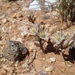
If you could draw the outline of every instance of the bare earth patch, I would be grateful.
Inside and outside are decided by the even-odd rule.
[[[27,26],[25,27],[30,28],[30,24],[33,24],[28,20],[27,16],[31,14],[26,13],[28,12],[28,8],[26,7],[29,2],[29,0],[22,0],[24,1],[7,2],[2,2],[1,0],[0,5],[0,75],[75,75],[75,65],[74,60],[69,59],[68,54],[69,56],[69,52],[68,48],[65,52],[66,56],[67,56],[68,60],[64,60],[63,56],[62,56],[61,52],[57,53],[55,53],[52,49],[48,49],[47,53],[45,55],[40,48],[41,47],[37,47],[34,43],[34,41],[36,41],[33,36],[27,35],[26,37],[20,29],[21,26]],[[52,17],[52,12],[46,13],[46,14],[41,11],[31,11],[35,14],[36,18],[36,21],[34,21],[38,24],[41,24],[45,26],[48,30],[50,34],[50,36],[51,36],[53,32],[57,30],[64,29],[72,34],[75,33],[75,25],[73,25],[69,27],[65,26],[65,24],[63,24],[57,19],[53,16]],[[17,62],[11,61],[9,60],[4,58],[2,55],[4,50],[7,50],[7,44],[8,44],[7,42],[9,39],[14,41],[18,41],[22,43],[24,44],[22,45],[26,45],[25,46],[29,51],[30,52],[29,56],[25,56],[27,57],[25,58],[20,62],[16,61]]]

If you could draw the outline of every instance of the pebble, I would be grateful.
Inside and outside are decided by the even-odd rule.
[[[50,66],[44,69],[46,70],[44,71],[48,72],[52,72],[54,69],[54,67],[52,66]]]
[[[68,64],[68,67],[72,67],[72,65]]]
[[[2,19],[6,16],[4,15],[6,14],[0,13],[0,19]]]
[[[2,31],[5,32],[6,32],[5,29],[5,27],[2,27]]]
[[[51,57],[50,60],[50,62],[55,62],[56,60],[56,58],[55,57]]]
[[[16,21],[16,19],[10,18],[8,18],[11,23],[15,23]]]
[[[48,75],[45,71],[41,71],[40,74],[37,75]]]
[[[8,20],[4,18],[3,20],[2,18],[2,23],[4,24],[8,22]]]

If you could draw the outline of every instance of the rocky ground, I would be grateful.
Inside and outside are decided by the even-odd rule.
[[[42,11],[32,11],[28,10],[28,7],[27,7],[30,1],[28,0],[21,0],[13,2],[9,2],[5,0],[2,1],[0,1],[0,75],[75,75],[75,68],[74,70],[75,66],[74,61],[73,59],[64,60],[63,56],[62,56],[61,52],[60,52],[56,54],[53,50],[49,49],[48,49],[46,54],[44,54],[40,48],[41,47],[37,47],[34,43],[35,39],[26,32],[28,32],[27,28],[28,30],[32,24],[28,19],[28,16],[33,16],[33,14],[36,18],[35,23],[37,24],[41,24],[45,26],[48,30],[50,34],[50,37],[54,31],[57,30],[64,29],[72,34],[75,33],[75,25],[70,25],[72,26],[67,27],[65,23],[63,25],[60,21],[57,16],[58,15],[55,11],[51,12],[45,13]],[[12,61],[14,60],[13,57],[15,52],[8,51],[13,47],[9,47],[9,44],[11,43],[8,43],[9,39],[13,41],[18,41],[22,43],[28,50],[30,54],[25,57],[27,58],[24,58],[21,62],[17,61]],[[67,48],[66,53],[67,58],[71,57],[68,55],[69,51]],[[7,53],[8,53],[8,55],[7,59],[5,58]],[[23,50],[26,52],[26,49]],[[5,55],[5,57],[3,56],[1,55]],[[22,44],[18,45],[19,46]],[[17,48],[16,46],[15,49]],[[10,60],[11,58],[11,62]]]

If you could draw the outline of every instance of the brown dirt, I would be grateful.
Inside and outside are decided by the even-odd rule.
[[[5,17],[3,18],[0,18],[0,37],[3,37],[0,40],[0,42],[4,43],[1,41],[7,40],[9,37],[9,39],[17,41],[17,40],[22,42],[28,49],[30,52],[30,54],[31,56],[27,57],[28,59],[32,56],[33,52],[35,52],[32,50],[37,50],[36,57],[34,61],[29,65],[30,69],[30,70],[25,71],[25,67],[22,67],[22,66],[25,62],[27,59],[25,59],[22,61],[16,66],[15,65],[17,64],[13,63],[12,65],[12,61],[11,61],[4,59],[0,56],[0,75],[43,75],[39,73],[42,71],[45,71],[46,68],[50,66],[52,66],[55,68],[51,71],[47,71],[48,74],[51,75],[75,75],[75,63],[70,62],[70,59],[66,61],[67,60],[64,60],[62,55],[61,52],[59,54],[55,54],[55,52],[54,52],[50,49],[45,55],[40,48],[35,46],[34,43],[34,38],[29,36],[26,36],[26,37],[22,35],[22,31],[19,30],[20,27],[24,25],[28,27],[31,23],[28,20],[24,11],[22,11],[22,9],[25,5],[25,8],[29,2],[29,0],[24,0],[24,2],[19,1],[13,2],[0,2],[0,14],[1,12],[5,14]],[[75,25],[70,25],[72,26],[68,27],[64,24],[66,23],[62,24],[59,20],[58,18],[58,20],[54,18],[50,12],[45,14],[41,11],[34,11],[32,12],[36,15],[37,19],[36,17],[36,23],[40,24],[42,23],[46,24],[45,25],[48,29],[50,33],[50,35],[56,30],[64,29],[72,34],[75,33]],[[1,49],[0,54],[3,49],[6,50],[4,46],[5,45],[0,45],[0,51]],[[50,60],[51,57],[55,57],[56,61],[51,63]],[[51,17],[48,19],[42,19],[42,16],[45,16],[43,15]],[[57,26],[56,29],[51,29],[53,30],[49,29],[55,26]],[[5,19],[8,21],[4,22],[3,22],[3,19]],[[17,13],[17,16],[14,17],[15,13]],[[67,55],[68,53],[68,48],[66,51]],[[7,31],[9,34],[10,35],[6,35]],[[26,23],[23,24],[22,21]],[[16,22],[11,22],[14,21]]]

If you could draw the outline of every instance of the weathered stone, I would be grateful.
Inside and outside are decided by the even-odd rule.
[[[46,68],[45,69],[46,72],[50,72],[54,70],[54,67],[52,66],[50,66]]]
[[[50,60],[50,62],[55,62],[56,60],[56,58],[55,57],[51,57]]]
[[[6,14],[0,13],[0,19],[2,19],[6,16],[4,15]]]
[[[17,41],[8,41],[6,48],[7,50],[4,51],[3,56],[5,58],[12,61],[16,61],[19,60],[19,61],[23,59],[23,57],[24,59],[27,54],[29,55],[29,51],[27,49],[21,42]]]
[[[4,24],[8,22],[8,20],[4,18],[3,20],[2,18],[2,23],[4,23]]]

